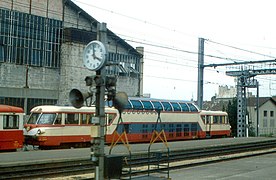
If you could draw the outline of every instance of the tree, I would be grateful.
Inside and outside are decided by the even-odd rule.
[[[232,101],[229,101],[228,104],[226,112],[228,113],[228,116],[229,122],[231,126],[231,132],[232,136],[237,136],[237,98],[233,98]]]

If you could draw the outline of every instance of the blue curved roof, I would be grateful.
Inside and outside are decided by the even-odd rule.
[[[125,109],[130,110],[157,110],[164,111],[192,112],[198,112],[199,110],[197,106],[191,101],[168,100],[162,99],[147,98],[133,97],[129,97],[128,99],[128,103],[125,107]]]

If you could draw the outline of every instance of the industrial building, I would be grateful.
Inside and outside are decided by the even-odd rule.
[[[27,114],[33,106],[44,104],[51,104],[70,105],[68,98],[71,89],[76,88],[86,92],[88,89],[84,80],[86,76],[95,75],[95,72],[91,71],[84,67],[82,57],[85,46],[91,41],[97,39],[97,29],[99,22],[83,10],[70,0],[56,0],[52,1],[48,0],[1,0],[0,5],[0,79],[0,104],[8,104],[23,107]],[[107,28],[107,37],[108,61],[116,63],[118,65],[106,67],[107,75],[115,75],[117,78],[117,91],[124,91],[130,96],[140,96],[143,92],[143,47],[134,48],[110,30]]]

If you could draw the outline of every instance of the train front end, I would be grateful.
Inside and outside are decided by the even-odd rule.
[[[44,113],[43,114],[42,109],[36,108],[31,111],[31,114],[29,118],[24,126],[23,131],[24,136],[25,140],[25,144],[30,145],[36,145],[40,147],[53,146],[58,146],[59,142],[52,135],[54,130],[55,131],[59,131],[57,130],[61,128],[61,125],[56,125],[54,124],[57,119],[57,114],[55,113]]]

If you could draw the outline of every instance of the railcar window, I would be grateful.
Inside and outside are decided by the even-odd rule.
[[[188,108],[187,104],[183,103],[179,103],[181,107],[183,112],[189,112],[189,108]]]
[[[225,123],[228,124],[228,116],[223,117],[225,118]]]
[[[195,112],[198,111],[196,107],[192,104],[188,104],[188,105],[190,108],[191,112]]]
[[[204,124],[206,124],[206,116],[205,115],[201,115],[201,118]]]
[[[227,124],[227,116],[221,116],[221,121],[223,124]]]
[[[17,115],[4,115],[3,118],[3,129],[19,129],[19,116]]]
[[[55,124],[61,124],[62,120],[62,114],[58,114],[56,119]]]
[[[192,123],[191,126],[191,134],[192,136],[196,136],[197,134],[197,128],[198,130],[197,125],[198,124]]]
[[[161,126],[161,130],[167,131],[166,130],[166,124],[162,124]]]
[[[160,102],[155,101],[152,102],[154,106],[155,111],[156,110],[163,110],[163,108]]]
[[[174,124],[169,124],[169,137],[173,137],[174,135],[175,127],[174,129]]]
[[[163,104],[165,112],[166,111],[172,111],[172,107],[169,102],[160,102]]]
[[[65,120],[65,124],[78,124],[79,118],[79,114],[77,113],[75,114],[66,114]]]
[[[110,125],[115,118],[116,116],[116,114],[106,114],[106,119],[107,125]]]
[[[56,117],[56,114],[41,114],[41,116],[40,116],[38,121],[37,124],[53,124]]]
[[[224,123],[223,120],[223,116],[219,116],[219,122],[220,124]]]
[[[41,115],[37,113],[32,113],[29,118],[27,122],[27,124],[36,124],[39,117]]]
[[[181,111],[181,108],[179,104],[177,103],[172,102],[171,104],[173,107],[174,111]]]
[[[140,101],[143,103],[145,111],[146,110],[153,110],[153,108],[152,104],[148,101]]]
[[[217,116],[213,116],[213,122],[214,124],[218,124],[219,122],[219,117]]]
[[[189,124],[185,124],[184,127],[184,136],[189,136],[189,130],[190,132]]]
[[[182,124],[177,124],[176,127],[176,137],[180,137],[182,135],[181,130],[182,132]]]
[[[134,109],[138,110],[142,110],[143,108],[143,107],[140,101],[136,100],[130,100],[132,104]]]
[[[211,116],[207,115],[206,118],[206,123],[209,124],[211,123]]]
[[[81,114],[81,124],[90,124],[91,123],[91,119],[92,115],[90,114]]]

